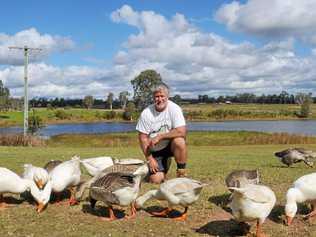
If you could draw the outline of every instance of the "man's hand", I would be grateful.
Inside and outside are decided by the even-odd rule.
[[[156,136],[150,139],[150,142],[149,147],[152,147],[159,143],[161,139],[161,137],[158,133]]]
[[[159,167],[157,162],[153,157],[149,157],[148,160],[149,163],[148,163],[150,171],[154,174],[159,171]]]

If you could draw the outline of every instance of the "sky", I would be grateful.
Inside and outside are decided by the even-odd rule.
[[[28,72],[30,97],[62,98],[82,98],[88,94],[104,100],[111,91],[117,97],[121,91],[129,91],[133,96],[133,89],[130,81],[145,70],[152,69],[160,74],[163,81],[171,87],[171,96],[179,95],[183,98],[197,98],[198,94],[213,97],[221,95],[234,95],[239,93],[270,94],[278,94],[284,91],[293,94],[314,92],[316,88],[316,0],[246,0],[240,1],[198,0],[140,0],[128,1],[70,0],[64,1],[59,0],[49,1],[30,0],[26,3],[16,0],[2,0],[1,4],[0,27],[0,78],[13,97],[21,97],[24,93],[24,55],[23,50],[9,49],[10,46],[38,48],[42,51],[30,50]]]

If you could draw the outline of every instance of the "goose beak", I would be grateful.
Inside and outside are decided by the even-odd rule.
[[[37,207],[37,212],[40,213],[44,210],[46,205],[42,204],[44,203],[39,203]]]
[[[39,188],[39,189],[43,189],[44,185],[42,180],[38,180],[37,182],[36,180],[36,183]]]
[[[291,225],[293,221],[293,217],[287,216],[286,215],[286,219],[287,223],[286,223],[289,227]]]

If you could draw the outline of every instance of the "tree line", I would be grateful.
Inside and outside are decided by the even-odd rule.
[[[142,72],[131,81],[134,92],[133,98],[128,91],[123,91],[119,93],[118,97],[115,97],[113,92],[108,92],[103,99],[94,98],[92,95],[87,95],[82,98],[75,99],[65,98],[57,98],[35,97],[30,100],[30,107],[37,107],[56,108],[61,107],[84,108],[91,109],[89,108],[121,109],[125,110],[128,105],[132,103],[135,108],[140,111],[149,104],[152,103],[152,99],[151,88],[163,81],[159,73],[154,70],[146,70]],[[311,93],[306,93],[290,94],[283,90],[280,94],[268,94],[256,95],[252,93],[240,93],[233,95],[213,97],[205,94],[203,95],[198,95],[197,98],[183,98],[179,95],[176,95],[170,98],[170,99],[179,104],[186,103],[186,104],[203,103],[250,103],[273,104],[303,104],[307,102],[312,103],[316,103],[316,97],[312,97]],[[0,79],[0,111],[7,110],[19,110],[23,108],[23,98],[14,98],[10,97],[10,90],[4,86],[3,82]]]

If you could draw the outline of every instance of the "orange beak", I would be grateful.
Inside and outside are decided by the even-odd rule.
[[[287,225],[290,226],[291,225],[293,221],[293,217],[287,216],[286,215]]]
[[[44,185],[42,181],[43,180],[39,180],[37,181],[36,182],[36,183],[39,188],[39,189],[43,189]]]
[[[45,205],[43,203],[39,203],[37,207],[37,212],[40,213],[45,209]]]

